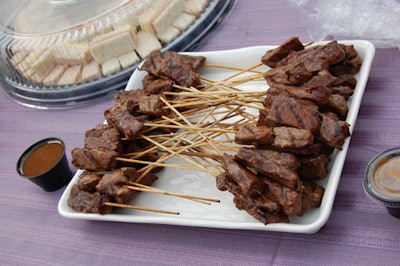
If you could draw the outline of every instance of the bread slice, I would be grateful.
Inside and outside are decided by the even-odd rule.
[[[131,66],[140,61],[140,59],[136,52],[132,51],[118,57],[119,64],[120,64],[122,68],[125,68]]]
[[[65,71],[64,73],[58,81],[57,84],[60,85],[66,85],[75,84],[81,82],[82,65],[73,65],[75,66],[68,67]]]
[[[101,64],[101,67],[103,75],[106,76],[110,74],[114,73],[122,69],[121,68],[118,58],[113,58],[109,60],[108,60]]]
[[[61,77],[64,73],[67,68],[67,66],[65,65],[57,65],[54,69],[50,70],[46,75],[42,81],[43,85],[48,86],[55,86]]]
[[[172,22],[178,18],[180,14],[182,14],[184,8],[184,4],[183,0],[155,0],[149,10],[139,17],[139,24],[142,31],[150,32],[156,35],[165,32],[172,23]]]
[[[177,37],[181,34],[180,30],[172,26],[169,26],[167,30],[162,33],[158,34],[157,37],[160,41],[164,43],[168,43],[175,39]]]
[[[71,65],[80,64],[88,64],[91,60],[91,55],[90,55],[87,42],[80,43],[76,42],[62,42],[57,44],[52,51],[55,61],[59,64],[67,64]]]
[[[142,59],[148,56],[152,51],[161,49],[162,47],[161,43],[160,42],[156,37],[155,35],[149,32],[139,31],[136,36],[135,40],[136,46],[136,51]]]
[[[207,6],[209,4],[209,0],[185,0],[184,3],[184,12],[194,15],[196,18],[200,16],[203,11]]]
[[[102,74],[100,65],[97,62],[93,61],[88,64],[84,65],[82,71],[82,82],[84,82],[95,79],[101,77]]]
[[[132,31],[126,30],[119,31],[113,31],[102,35],[90,42],[89,47],[90,54],[97,63],[101,64],[113,58],[115,58],[121,55],[134,50],[136,46],[133,39]]]
[[[176,28],[182,32],[186,30],[195,20],[195,16],[190,14],[184,13],[182,13],[172,24],[172,26]]]

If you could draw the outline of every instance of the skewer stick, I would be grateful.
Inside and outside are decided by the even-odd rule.
[[[148,165],[152,165],[158,167],[168,167],[181,169],[195,171],[199,171],[199,169],[194,167],[191,167],[187,165],[177,164],[172,164],[162,163],[155,161],[156,162],[151,161],[147,161],[134,159],[125,158],[117,157],[116,160],[119,161],[134,163]]]
[[[181,129],[189,131],[205,131],[212,132],[231,133],[235,133],[236,131],[228,129],[216,128],[209,128],[189,126],[179,125],[170,125],[172,124],[161,125],[150,123],[144,123],[145,126],[150,126],[168,128]]]
[[[152,192],[160,194],[168,195],[185,198],[188,199],[196,199],[204,201],[216,202],[218,203],[221,201],[218,199],[205,197],[192,195],[185,194],[167,191],[152,187],[144,185],[139,183],[133,182],[128,182],[133,185],[135,186],[128,186],[128,188],[139,191],[145,191]]]
[[[132,205],[117,203],[109,202],[105,202],[104,204],[109,206],[121,208],[125,208],[138,210],[154,212],[167,214],[180,215],[180,213],[179,212],[169,211],[164,210],[156,209],[151,208],[143,207]]]
[[[237,67],[221,65],[215,64],[205,63],[204,66],[208,67],[221,68],[231,70],[242,71],[246,71],[245,69],[241,68],[237,68]],[[257,67],[252,67],[252,68],[247,70],[247,72],[252,72],[259,73],[262,71],[258,71],[254,70],[254,69],[259,66],[255,66]]]
[[[179,111],[172,106],[162,97],[160,99],[166,104],[171,107],[171,110],[180,117],[181,117],[184,122],[190,126],[193,126],[192,123],[183,116],[182,115]],[[211,141],[207,138],[204,135],[201,131],[197,131],[198,134],[203,137],[205,141],[206,141],[217,151],[218,151],[217,147],[215,147]]]
[[[142,136],[142,137],[158,146],[159,146],[163,149],[171,154],[171,158],[174,154],[175,155],[186,161],[195,165],[207,172],[213,174],[210,170],[203,166],[185,157],[180,154],[179,155],[179,151],[177,152],[172,150],[167,147],[163,146],[160,144],[144,136]],[[187,147],[182,148],[185,150],[186,148]]]

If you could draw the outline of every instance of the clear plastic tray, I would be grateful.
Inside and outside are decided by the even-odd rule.
[[[132,13],[139,12],[154,1],[142,0],[116,0],[112,1],[76,0],[21,1],[2,3],[0,23],[0,81],[4,90],[17,102],[28,107],[44,109],[62,109],[71,108],[96,102],[112,97],[118,90],[123,89],[132,73],[145,57],[135,50],[138,59],[135,63],[131,62],[124,66],[121,62],[118,70],[100,74],[84,81],[78,79],[67,84],[58,84],[46,83],[33,78],[35,73],[27,72],[25,68],[17,65],[21,59],[16,55],[26,48],[36,51],[40,50],[40,55],[34,55],[29,63],[30,67],[40,72],[50,71],[59,65],[47,65],[48,58],[43,55],[50,47],[62,44],[62,49],[66,50],[67,54],[74,54],[74,47],[70,48],[69,44],[77,42],[87,44],[105,35],[127,30],[127,24],[135,28],[134,34],[143,30],[141,25],[138,26],[129,19]],[[230,13],[238,0],[209,0],[200,14],[191,14],[195,17],[190,25],[180,31],[176,37],[170,40],[161,39],[157,34],[153,33],[160,45],[159,50],[193,51],[203,44]],[[72,66],[70,62],[63,58],[63,62],[68,68]],[[28,11],[33,16],[20,20],[21,17],[25,18]],[[102,63],[98,63],[97,67],[102,72]],[[83,69],[76,70],[82,75]],[[85,12],[75,12],[81,9]]]

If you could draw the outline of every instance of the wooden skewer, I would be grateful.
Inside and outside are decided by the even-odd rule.
[[[152,165],[158,167],[168,167],[181,169],[195,171],[199,171],[199,169],[194,167],[190,167],[189,165],[175,164],[170,164],[157,162],[140,160],[127,158],[117,157],[116,160],[119,161],[134,163],[148,165]]]
[[[221,201],[218,199],[205,197],[192,195],[185,194],[167,191],[148,186],[139,183],[133,182],[128,182],[133,185],[135,186],[128,186],[130,189],[139,191],[152,192],[161,194],[168,195],[185,198],[188,199],[196,199],[204,201],[216,202],[218,203]]]
[[[234,70],[244,72],[242,71],[247,72],[253,72],[258,73],[262,71],[258,71],[254,70],[256,68],[262,65],[258,65],[249,69],[246,70],[246,69],[240,68],[229,66],[215,64],[205,63],[204,66],[217,68],[221,68],[230,70]]]
[[[219,128],[203,127],[186,126],[182,125],[174,125],[168,124],[162,125],[151,123],[144,123],[145,126],[150,126],[168,128],[181,129],[189,131],[204,131],[213,132],[230,133],[234,133],[237,131],[232,130]]]
[[[154,212],[167,214],[180,215],[180,213],[179,212],[169,211],[164,210],[156,209],[151,208],[143,207],[132,205],[117,203],[109,202],[105,202],[104,204],[109,206],[121,208],[125,208],[138,210]]]

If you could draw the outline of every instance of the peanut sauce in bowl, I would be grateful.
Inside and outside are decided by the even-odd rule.
[[[65,146],[63,141],[57,138],[47,138],[36,143],[29,147],[22,155],[18,161],[17,166],[17,171],[20,176],[29,180],[40,186],[46,191],[54,191],[60,188],[66,184],[71,180],[72,175],[65,152]]]
[[[364,189],[369,196],[381,203],[387,208],[389,213],[394,216],[400,218],[400,147],[390,149],[378,155],[368,164],[364,177]]]

